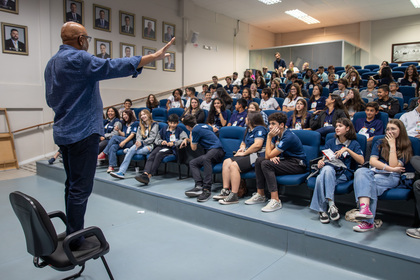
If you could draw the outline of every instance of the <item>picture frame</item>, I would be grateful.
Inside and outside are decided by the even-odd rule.
[[[2,45],[2,49],[3,53],[22,55],[29,55],[28,36],[28,27],[26,26],[1,22]]]
[[[135,37],[135,14],[130,13],[123,11],[120,10],[119,13],[119,33],[124,35],[131,36]]]
[[[406,43],[392,44],[392,62],[394,63],[415,62],[419,62],[420,60],[420,42],[408,42],[410,43]]]
[[[63,0],[63,22],[70,22],[70,21],[79,23],[83,25],[84,23],[84,1],[82,0]]]
[[[155,53],[157,50],[158,49],[154,48],[143,46],[142,49],[142,55],[144,56],[146,55]],[[150,63],[144,66],[142,66],[146,69],[150,69],[157,70],[156,61],[154,61]]]
[[[19,1],[21,0],[8,0],[7,2],[1,1],[0,6],[0,11],[17,14],[19,14]]]
[[[168,51],[166,52],[170,54],[170,56],[166,57],[165,58],[163,62],[163,71],[167,71],[174,72],[176,71],[176,53],[174,52]]]
[[[155,19],[150,18],[142,16],[142,38],[149,40],[157,41],[156,40],[156,34],[157,20]]]
[[[174,24],[163,21],[162,30],[162,42],[164,43],[168,43],[174,36],[175,38],[176,30],[176,25]],[[172,44],[175,45],[175,42]]]
[[[99,58],[107,59],[108,58],[112,58],[112,41],[107,40],[103,39],[95,38],[94,42],[95,44],[95,56]],[[102,49],[103,46],[105,46],[105,49]]]
[[[136,47],[135,45],[126,43],[120,42],[120,56],[121,58],[132,57],[136,55]]]
[[[96,29],[104,31],[111,32],[111,8],[95,4],[93,4],[93,28]]]

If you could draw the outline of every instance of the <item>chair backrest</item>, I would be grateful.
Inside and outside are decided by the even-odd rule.
[[[409,66],[412,65],[417,66],[420,64],[417,62],[404,62],[406,63],[402,63],[401,66]]]
[[[395,69],[393,68],[398,67],[398,63],[389,63],[389,67],[392,69]]]
[[[284,101],[284,98],[276,97],[274,97],[278,104],[279,104],[279,105],[281,109]]]
[[[166,122],[167,120],[168,113],[166,109],[164,108],[155,108],[152,112],[152,116],[153,120],[161,122]]]
[[[232,114],[232,111],[228,110],[226,110],[227,114],[227,121],[228,123],[230,119]]]
[[[12,207],[22,226],[26,240],[27,250],[29,253],[35,257],[45,256],[49,255],[55,251],[57,246],[57,235],[53,225],[46,211],[37,200],[25,194],[18,191],[10,193],[9,197]]]
[[[337,75],[337,71],[343,71],[346,69],[344,67],[340,66],[336,66],[335,68],[335,72]]]
[[[235,108],[237,102],[237,98],[232,98],[232,107]]]
[[[158,123],[159,128],[159,132],[162,128],[167,128],[168,124],[167,126],[167,123],[161,122]]]
[[[383,124],[384,129],[387,125],[389,118],[388,114],[384,112],[378,112],[377,118],[379,118],[383,123]],[[356,120],[360,118],[366,118],[366,113],[363,111],[359,111],[361,112],[357,112],[353,115],[353,119],[352,121],[354,125],[356,121]]]
[[[402,78],[404,77],[404,72],[402,71],[394,71],[393,70],[392,75],[395,80],[399,80],[397,79]],[[395,69],[397,69],[396,67]]]
[[[172,114],[175,114],[179,116],[180,118],[183,115],[184,111],[184,109],[180,108],[172,108],[168,110],[168,116]]]
[[[225,158],[228,158],[233,157],[233,152],[238,150],[243,139],[245,132],[246,129],[243,127],[231,126],[229,127],[222,127],[219,131],[219,138],[222,144],[224,150],[226,154],[225,153]]]
[[[259,98],[253,98],[253,102],[255,102],[259,105],[261,101],[261,99]]]
[[[376,64],[368,64],[370,65],[365,65],[364,68],[365,69],[373,70],[379,68],[380,66]]]
[[[400,107],[399,112],[404,112],[404,99],[400,97],[393,97],[398,100]]]
[[[368,80],[370,76],[373,76],[379,73],[375,72],[365,72],[367,73],[363,73],[361,76],[363,80]]]
[[[403,72],[404,73],[407,67],[408,69],[408,66],[398,66],[392,69],[392,71],[393,76],[395,77],[394,74],[395,71]]]
[[[415,87],[409,86],[400,86],[398,90],[398,91],[402,93],[404,99],[404,103],[405,103],[409,104],[409,100],[414,97],[415,97]]]
[[[179,123],[178,126],[184,130],[186,133],[188,137],[190,134],[190,132],[183,123]]]
[[[277,110],[263,110],[264,113],[268,116],[272,115],[270,114],[281,112]]]
[[[146,107],[142,107],[138,108],[131,108],[134,112],[135,115],[137,119],[140,119],[139,115],[142,110],[148,110],[150,113],[150,110]]]
[[[335,73],[336,74],[339,76],[343,73],[345,72],[344,68],[343,70],[336,70]]]
[[[293,132],[297,135],[301,142],[303,146],[306,155],[307,161],[307,165],[308,171],[310,167],[309,164],[310,160],[317,158],[319,155],[319,151],[321,139],[321,134],[315,131],[305,130],[293,130]]]
[[[159,100],[159,108],[166,108],[167,100],[169,99],[163,99]]]
[[[329,89],[325,87],[323,87],[323,92],[322,90],[321,96],[327,97],[328,98],[330,94]],[[311,88],[308,90],[308,94],[311,96],[312,96],[313,90],[313,88]]]
[[[358,65],[353,65],[353,68],[357,70],[362,69],[362,67]]]
[[[396,119],[400,119],[403,114],[405,114],[405,112],[400,112],[402,113],[398,113],[393,117]]]
[[[364,73],[367,73],[372,71],[369,69],[359,69],[357,70],[360,76],[361,75]]]

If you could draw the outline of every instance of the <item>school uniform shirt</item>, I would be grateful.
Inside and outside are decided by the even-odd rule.
[[[245,133],[243,142],[245,143],[246,149],[247,149],[254,143],[256,139],[262,139],[264,140],[262,148],[259,150],[261,151],[265,150],[266,140],[268,132],[267,128],[263,126],[257,126],[251,130],[247,130]]]
[[[178,126],[172,131],[170,130],[168,125],[168,127],[164,127],[161,129],[156,137],[155,142],[156,145],[161,145],[163,141],[170,142],[174,142],[174,146],[171,147],[174,155],[175,154],[176,156],[176,147],[179,147],[183,141],[183,140],[187,138],[188,136],[184,130]]]
[[[323,82],[327,82],[328,80],[328,74],[324,72],[322,74],[318,74],[318,76],[321,80]]]
[[[224,86],[224,88],[228,93],[231,93],[233,90],[233,85],[232,84],[228,86],[226,86],[228,85]]]
[[[371,153],[371,157],[375,157],[380,161],[383,163],[388,164],[388,161],[382,157],[381,152],[381,148],[380,150],[379,145],[383,142],[381,141],[386,141],[384,137],[383,139],[376,141],[372,148]],[[404,159],[402,158],[398,158],[398,162],[402,165],[400,166],[404,166]],[[389,173],[388,171],[387,173]]]
[[[183,102],[182,100],[176,101],[175,102],[174,96],[171,96],[167,99],[171,101],[170,106],[169,104],[170,108],[181,108],[181,102]]]
[[[377,89],[375,89],[372,91],[368,91],[368,89],[364,89],[366,90],[362,90],[360,93],[361,98],[365,98],[368,99],[368,102],[372,102],[376,99],[378,98],[377,91]]]
[[[215,134],[212,127],[208,125],[204,124],[196,124],[191,132],[192,134],[192,144],[200,144],[203,148],[207,150],[212,149],[222,148],[222,145],[219,139]]]
[[[219,129],[224,126],[222,124],[221,122],[221,119],[220,114],[222,115],[224,120],[229,121],[227,118],[228,116],[227,111],[224,111],[219,114],[216,113],[214,117],[214,126],[218,128]]]
[[[327,141],[325,145],[325,149],[330,149],[334,152],[340,150],[344,147],[346,147],[354,152],[359,155],[363,155],[360,145],[357,140],[347,140],[343,143],[340,142],[338,138],[334,138]],[[348,152],[344,152],[338,159],[339,159],[346,165],[347,169],[350,169],[351,163],[353,158],[351,156]],[[352,174],[350,171],[346,170],[344,173],[349,180],[352,176]]]
[[[104,135],[105,139],[110,139],[112,136],[117,135],[118,135],[118,132],[114,129],[116,126],[119,127],[120,130],[122,127],[120,120],[117,118],[115,118],[111,120],[107,119],[104,120]]]
[[[395,94],[392,94],[390,90],[389,95],[389,97],[396,97],[403,98],[403,96],[401,92],[396,91]]]
[[[235,126],[244,127],[245,125],[245,120],[247,116],[247,112],[246,110],[241,113],[237,112],[236,112],[232,115],[229,121],[229,124],[231,124],[231,126]]]
[[[290,129],[286,129],[283,133],[281,137],[276,146],[277,147],[275,148],[281,152],[280,157],[289,158],[297,158],[305,161],[306,164],[306,155],[304,151],[303,146],[300,140]]]
[[[261,110],[276,110],[279,106],[279,105],[275,98],[272,97],[266,100],[262,99],[261,100],[259,106]]]
[[[212,103],[212,99],[208,104],[207,101],[204,100],[200,105],[200,108],[205,110],[209,111]]]
[[[410,86],[416,88],[418,87],[419,83],[419,81],[417,80],[412,80],[412,82],[408,81],[408,79],[403,79],[405,78],[401,79],[400,84],[400,86]]]
[[[379,106],[383,108],[383,112],[387,113],[389,116],[389,117],[393,118],[399,111],[400,106],[398,100],[391,97],[386,101],[382,100],[384,99],[379,99],[375,102],[377,102]]]
[[[416,109],[402,115],[400,119],[403,123],[407,131],[408,136],[410,136],[414,137],[420,133],[420,114]]]
[[[336,90],[331,94],[339,95],[343,100],[346,97],[349,91],[348,89],[344,89],[343,91],[336,89],[338,90]]]
[[[325,107],[326,101],[326,97],[324,96],[319,96],[321,97],[317,100],[312,101],[310,104],[308,104],[310,108],[308,109],[311,110],[323,110]]]
[[[363,135],[368,138],[379,135],[383,135],[384,131],[383,127],[383,123],[380,119],[376,118],[375,118],[371,121],[367,121],[366,118],[360,118],[355,121],[355,122],[354,126],[357,133]]]
[[[290,129],[303,130],[301,129],[309,128],[309,125],[311,114],[307,114],[305,119],[303,122],[302,117],[300,117],[296,116],[295,124],[293,124],[293,115],[291,115],[288,119],[286,123],[286,126]]]
[[[323,82],[322,85],[323,88],[327,88],[329,89],[329,93],[333,93],[337,88],[338,90],[338,86],[337,82],[333,82],[332,84],[327,81],[328,82]]]
[[[234,99],[238,99],[242,98],[242,96],[239,92],[235,94],[234,93],[230,93],[231,98]]]
[[[295,107],[296,105],[297,100],[302,99],[300,98],[304,98],[299,96],[298,97],[294,98],[296,99],[290,100],[289,96],[288,98],[287,96],[283,103],[283,106],[291,107]]]

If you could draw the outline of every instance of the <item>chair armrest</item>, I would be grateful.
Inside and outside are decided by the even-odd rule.
[[[98,253],[105,251],[109,246],[100,228],[93,226],[80,230],[69,235],[64,239],[63,244],[63,249],[70,261],[72,263],[76,265],[82,265],[88,260],[94,257],[98,257]],[[73,240],[78,238],[82,236],[87,237],[94,235],[98,239],[100,243],[100,247],[78,258],[74,256],[73,252],[70,248],[70,244]]]
[[[67,219],[65,214],[61,211],[52,211],[54,212],[49,212],[48,215],[50,218],[50,219],[55,218],[57,217],[61,219],[66,226],[67,224]]]

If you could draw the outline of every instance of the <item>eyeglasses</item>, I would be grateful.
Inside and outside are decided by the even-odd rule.
[[[89,43],[91,42],[92,37],[90,36],[84,35],[80,35],[85,38],[86,38]]]

